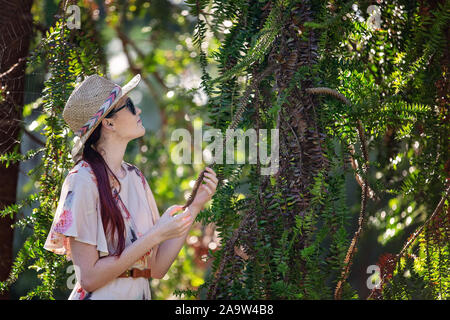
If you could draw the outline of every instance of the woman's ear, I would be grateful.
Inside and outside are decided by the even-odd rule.
[[[100,124],[104,127],[102,129],[110,130],[114,130],[114,121],[112,119],[108,119],[104,118],[103,120],[102,118],[102,124]]]

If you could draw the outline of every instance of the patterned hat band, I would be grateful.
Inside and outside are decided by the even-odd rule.
[[[119,86],[114,86],[108,97],[96,113],[78,130],[75,133],[76,136],[81,137],[89,131],[105,113],[114,102],[119,95],[120,97],[121,91],[121,87]]]

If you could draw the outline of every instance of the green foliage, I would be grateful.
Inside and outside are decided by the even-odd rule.
[[[292,56],[279,54],[276,60],[269,60],[272,51],[281,52],[296,41],[291,38],[284,43],[281,31],[297,23],[299,37],[304,41],[318,35],[318,63],[292,70],[294,75],[287,86],[278,87],[284,80],[281,71],[263,82],[270,92],[261,86],[247,103],[249,107],[240,126],[244,128],[255,126],[272,128],[293,97],[307,80],[338,90],[352,102],[350,107],[330,98],[322,99],[320,106],[314,109],[318,125],[327,135],[324,143],[326,158],[331,162],[328,168],[309,176],[312,180],[308,192],[308,211],[292,212],[295,197],[286,196],[288,181],[272,177],[269,184],[256,173],[258,165],[239,168],[249,176],[239,175],[239,180],[231,179],[217,191],[211,210],[202,213],[204,223],[215,222],[221,238],[222,249],[212,254],[212,273],[200,289],[209,291],[212,298],[251,299],[279,298],[284,299],[331,299],[343,268],[354,218],[348,204],[347,193],[348,179],[353,180],[355,171],[348,168],[347,145],[359,145],[356,127],[361,120],[367,137],[369,150],[382,150],[376,162],[371,155],[368,174],[357,168],[356,173],[367,178],[376,195],[381,197],[375,208],[384,214],[369,215],[369,228],[376,227],[382,245],[388,245],[395,239],[397,244],[408,235],[409,224],[418,225],[420,218],[431,214],[437,196],[426,197],[442,190],[447,175],[443,167],[448,159],[448,121],[444,123],[445,111],[436,107],[435,102],[439,93],[435,84],[446,77],[442,59],[447,43],[443,27],[448,24],[449,1],[444,1],[431,10],[424,4],[412,4],[406,1],[380,2],[382,27],[374,30],[366,21],[369,2],[334,1],[326,5],[318,1],[311,1],[312,20],[302,20],[307,14],[292,20],[292,25],[284,25],[301,6],[296,2],[256,3],[249,9],[247,2],[238,7],[234,1],[212,1],[217,14],[212,30],[217,31],[225,20],[233,22],[228,33],[223,35],[220,48],[211,54],[218,63],[219,75],[211,81],[202,83],[209,95],[208,109],[214,118],[215,126],[225,130],[232,120],[235,102],[258,70],[275,63],[285,64]],[[441,253],[447,252],[435,243],[427,242],[439,254],[427,255],[427,259],[433,262],[429,268],[411,270],[410,283],[392,282],[392,288],[405,291],[403,298],[443,298],[448,279],[441,273],[434,271],[436,279],[444,279],[440,291],[424,290],[418,279],[424,278],[426,270],[442,270],[447,262]],[[349,282],[344,282],[342,298],[353,299],[359,296]],[[246,190],[245,197],[234,204],[233,193],[240,189]],[[256,110],[255,104],[264,100],[273,106],[267,110]],[[249,258],[242,258],[233,251],[241,245]],[[295,214],[295,226],[288,223],[290,214]],[[354,159],[362,164],[365,160],[356,153]],[[392,212],[385,219],[387,207]],[[388,147],[382,143],[390,138]],[[389,219],[389,224],[378,220]],[[198,43],[203,41],[199,32]],[[416,205],[419,198],[422,206]],[[210,88],[217,83],[217,89]]]
[[[17,150],[15,150],[11,152],[0,155],[0,161],[4,164],[7,169],[10,163],[11,163],[29,160],[30,159],[34,157],[39,153],[45,150],[42,148],[40,149],[34,150],[30,150],[23,154],[18,153]]]
[[[426,228],[425,230],[410,247],[403,257],[401,257],[391,273],[386,275],[386,281],[382,282],[382,287],[375,296],[376,298],[391,299],[437,299],[448,300],[450,297],[450,271],[448,266],[450,265],[449,240],[449,230],[448,228],[449,218],[445,211],[448,207],[448,203],[441,214],[437,215]]]
[[[205,291],[217,290],[215,298],[244,299],[265,299],[270,298],[293,299],[331,298],[333,291],[332,283],[336,283],[346,248],[348,211],[345,204],[345,194],[343,190],[344,172],[338,169],[342,164],[342,156],[334,164],[334,171],[317,173],[310,190],[312,196],[308,212],[295,218],[295,226],[288,226],[286,217],[291,214],[297,201],[296,197],[286,197],[283,191],[288,182],[269,179],[270,184],[259,174],[258,165],[233,166],[227,165],[218,170],[228,179],[217,191],[210,210],[202,212],[199,217],[203,223],[214,223],[221,238],[222,249],[211,254],[212,262],[211,274],[197,291],[184,291],[183,294],[198,295]],[[268,3],[262,2],[248,9],[244,3],[240,8],[241,15],[236,20],[228,10],[234,4],[217,1],[212,5],[220,10],[218,23],[222,22],[226,13],[233,24],[218,51],[213,53],[222,74],[204,86],[219,83],[218,88],[211,91],[209,109],[214,118],[215,126],[225,130],[231,122],[234,104],[238,99],[240,91],[247,86],[247,81],[241,85],[237,80],[240,75],[250,74],[261,65],[265,65],[268,54],[279,30],[295,6],[294,2],[277,2],[264,15],[262,9]],[[292,90],[300,88],[300,81],[311,75],[311,70],[305,67],[296,71],[285,91],[277,90],[265,98],[276,103],[266,111],[255,112],[252,108],[245,112],[241,128],[253,127],[256,120],[262,128],[271,128],[276,123],[276,119]],[[249,256],[248,260],[236,256],[233,251],[240,246]],[[331,160],[335,155],[331,143],[328,150]],[[245,190],[242,198],[237,197],[236,190]],[[261,98],[256,95],[248,104]],[[353,296],[351,290],[346,292],[346,296]],[[270,79],[263,83],[270,86]]]
[[[258,34],[252,36],[252,40],[255,39],[250,45],[245,55],[243,59],[237,64],[220,76],[211,81],[207,85],[225,81],[240,74],[244,68],[247,68],[256,63],[260,64],[265,56],[267,55],[268,51],[279,32],[279,30],[283,24],[283,19],[287,16],[282,14],[288,1],[279,0],[275,2],[275,7],[271,10],[269,15],[266,19],[262,28]],[[247,7],[241,7],[241,10],[245,8]],[[242,5],[246,6],[249,4],[244,4]],[[242,13],[246,15],[246,12]]]

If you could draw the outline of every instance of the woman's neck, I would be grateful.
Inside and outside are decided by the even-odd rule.
[[[127,143],[113,142],[115,143],[104,141],[99,141],[96,146],[96,150],[102,155],[105,161],[114,174],[119,177],[123,177],[124,173],[122,167],[123,158],[127,147]]]

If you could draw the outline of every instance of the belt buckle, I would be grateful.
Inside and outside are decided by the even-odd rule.
[[[131,269],[127,269],[126,272],[126,277],[132,277],[132,270]]]

